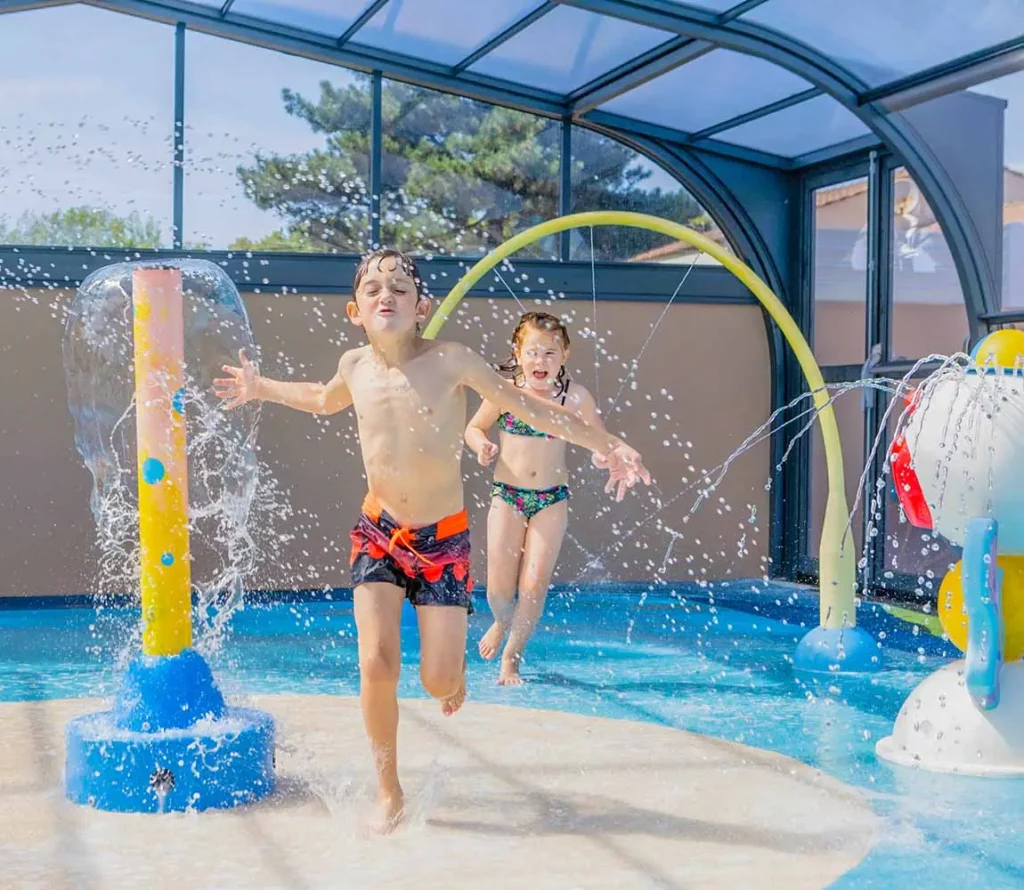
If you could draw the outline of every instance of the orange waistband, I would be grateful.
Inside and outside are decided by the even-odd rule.
[[[419,529],[436,529],[434,536],[438,541],[465,532],[469,529],[467,512],[465,508],[460,512],[444,518],[435,523],[424,526],[404,529],[414,535]],[[381,515],[385,512],[373,495],[368,493],[364,499],[362,510],[373,522],[379,522]],[[389,514],[389,519],[398,527],[398,523]]]

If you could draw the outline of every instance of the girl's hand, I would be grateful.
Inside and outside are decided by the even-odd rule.
[[[218,378],[213,381],[215,393],[218,397],[230,400],[226,404],[226,409],[232,409],[244,403],[258,398],[258,392],[260,376],[255,364],[248,359],[244,349],[239,349],[240,368],[227,365],[222,366],[223,370],[231,376],[227,378]]]
[[[592,452],[591,460],[593,466],[599,469],[606,469],[608,466],[608,460],[598,452]]]
[[[487,466],[494,461],[498,454],[499,450],[499,446],[489,440],[485,440],[477,451],[477,459],[481,466]]]

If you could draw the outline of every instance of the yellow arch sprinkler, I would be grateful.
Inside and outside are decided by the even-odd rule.
[[[794,352],[807,381],[820,422],[827,464],[828,494],[819,549],[820,626],[806,635],[799,643],[793,657],[795,670],[813,674],[832,674],[836,672],[872,671],[881,668],[881,650],[868,633],[856,626],[855,602],[856,554],[846,529],[849,512],[846,499],[842,452],[838,426],[821,372],[806,339],[781,301],[750,267],[714,242],[680,223],[645,214],[615,211],[594,211],[567,215],[536,225],[509,239],[482,258],[459,281],[438,308],[423,336],[434,338],[460,301],[488,272],[512,254],[541,239],[576,227],[619,226],[647,229],[691,245],[717,260],[743,283],[771,316]]]
[[[269,713],[226,706],[205,659],[192,646],[185,344],[185,292],[194,303],[206,299],[208,306],[226,292],[241,305],[237,292],[223,271],[209,262],[136,263],[106,267],[95,273],[78,290],[65,338],[80,341],[86,332],[98,332],[99,345],[73,342],[69,349],[101,356],[123,378],[127,356],[110,347],[109,320],[124,313],[110,311],[109,303],[128,297],[131,308],[137,446],[142,651],[129,665],[111,710],[71,720],[66,729],[65,791],[70,801],[116,812],[164,812],[240,805],[261,798],[274,789],[274,722]]]

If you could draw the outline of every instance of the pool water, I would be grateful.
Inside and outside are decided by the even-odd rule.
[[[482,599],[470,624],[469,701],[493,702],[657,723],[772,750],[804,762],[865,791],[886,825],[879,845],[862,864],[832,886],[839,889],[924,887],[935,890],[981,886],[994,890],[1024,887],[1021,825],[1024,821],[1024,781],[971,779],[898,769],[876,758],[875,741],[888,734],[903,700],[922,678],[958,654],[945,642],[872,606],[863,606],[857,620],[885,646],[885,669],[873,677],[843,677],[820,686],[795,680],[789,660],[797,639],[818,620],[814,593],[794,586],[735,583],[710,587],[679,585],[652,594],[641,586],[606,586],[555,592],[526,658],[524,687],[509,689],[496,686],[497,665],[481,660],[474,647],[490,622]],[[285,692],[357,695],[358,674],[352,605],[341,592],[329,599],[251,604],[236,614],[210,660],[226,694]],[[108,695],[115,690],[121,672],[116,666],[138,625],[138,611],[128,608],[33,608],[23,603],[0,611],[0,701]],[[418,639],[412,609],[403,618],[403,671],[399,692],[404,697],[422,697],[417,671]]]

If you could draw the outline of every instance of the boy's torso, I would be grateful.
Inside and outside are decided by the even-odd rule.
[[[454,371],[454,364],[446,359],[444,344],[437,344],[397,367],[387,367],[368,346],[355,351],[344,376],[352,397],[369,489],[381,506],[399,522],[412,528],[429,525],[463,510],[461,459],[466,412],[465,392]]]

